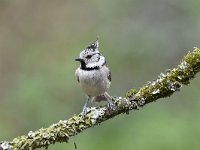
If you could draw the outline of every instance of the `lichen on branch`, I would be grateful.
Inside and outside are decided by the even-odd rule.
[[[84,121],[81,114],[75,115],[69,119],[64,121],[60,120],[59,122],[52,125],[47,128],[42,128],[36,131],[31,131],[26,135],[15,138],[9,142],[6,141],[0,142],[0,150],[33,150],[37,148],[48,148],[51,144],[55,144],[57,142],[68,142],[69,138],[78,134],[86,129],[99,124],[118,115],[123,113],[127,113],[131,110],[135,109],[137,110],[145,105],[149,103],[158,100],[156,99],[167,97],[173,94],[174,92],[179,91],[182,85],[188,85],[190,82],[200,70],[200,48],[194,48],[194,50],[186,55],[183,59],[178,67],[171,70],[168,69],[165,73],[161,73],[158,77],[158,79],[147,83],[138,90],[132,89],[127,92],[125,98],[120,97],[114,98],[114,102],[115,106],[114,106],[113,110],[109,110],[105,107],[99,108],[94,107],[88,108],[87,112],[87,116]]]

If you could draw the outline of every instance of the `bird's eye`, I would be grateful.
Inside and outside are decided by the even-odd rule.
[[[86,59],[90,59],[92,56],[93,55],[88,55],[87,54]]]

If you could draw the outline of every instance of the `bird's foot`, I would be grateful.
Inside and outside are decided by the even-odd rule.
[[[85,120],[86,119],[87,111],[87,107],[84,107],[82,113],[82,119]]]
[[[113,110],[114,106],[115,106],[112,100],[107,100],[107,106],[109,110],[109,111]]]

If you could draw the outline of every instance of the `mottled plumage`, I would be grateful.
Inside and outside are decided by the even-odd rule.
[[[99,44],[97,39],[95,42],[90,45],[84,50],[80,53],[80,57],[75,60],[80,62],[80,67],[76,70],[75,74],[82,90],[88,97],[88,98],[83,108],[83,118],[85,118],[87,112],[87,108],[88,102],[106,100],[108,103],[109,108],[112,108],[113,104],[112,103],[112,98],[107,92],[110,86],[111,82],[111,73],[109,69],[106,65],[106,61],[104,56],[98,51],[98,48]]]

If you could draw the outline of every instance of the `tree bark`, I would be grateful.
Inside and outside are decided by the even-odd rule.
[[[149,103],[158,100],[156,99],[167,97],[173,94],[174,92],[179,91],[182,85],[188,85],[190,82],[200,70],[200,48],[194,48],[194,50],[186,55],[181,62],[177,67],[171,70],[167,70],[165,73],[161,73],[158,77],[158,79],[147,83],[144,85],[137,91],[134,89],[129,90],[124,98],[120,97],[114,98],[114,107],[111,111],[105,107],[101,108],[92,107],[87,109],[87,117],[83,121],[81,113],[73,116],[67,120],[60,120],[59,122],[52,125],[47,128],[42,128],[36,131],[31,131],[26,135],[15,138],[11,141],[6,141],[0,142],[0,150],[33,150],[37,148],[48,148],[51,144],[55,144],[57,142],[68,142],[71,137],[76,135],[88,128],[98,125],[105,121],[123,113],[127,113],[131,110],[137,110]]]

